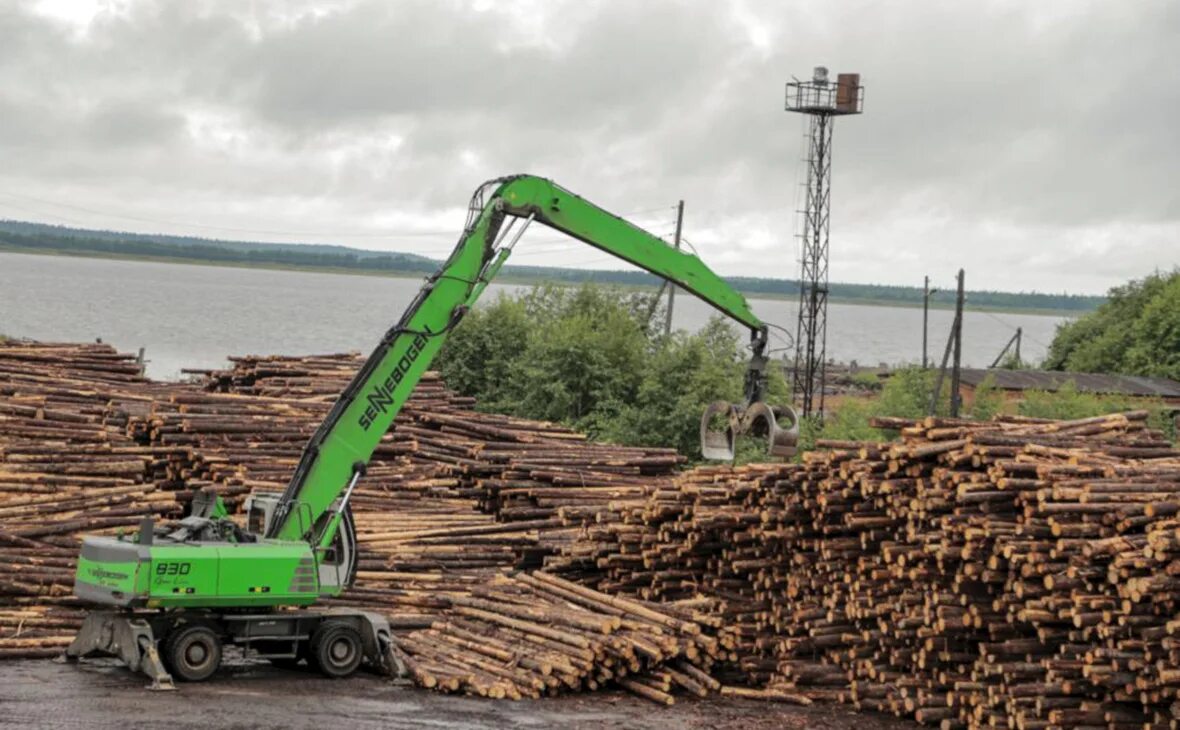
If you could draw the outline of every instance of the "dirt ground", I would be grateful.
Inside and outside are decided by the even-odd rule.
[[[742,700],[681,700],[673,707],[663,708],[629,695],[611,692],[532,701],[494,701],[446,695],[391,684],[386,679],[362,674],[345,681],[333,681],[305,672],[280,670],[263,663],[244,663],[224,668],[210,681],[169,692],[148,692],[143,678],[108,660],[87,660],[75,665],[41,661],[0,662],[0,727],[65,729],[82,728],[168,728],[172,730],[223,728],[281,728],[285,730],[366,730],[373,728],[649,728],[673,730],[804,728],[876,730],[911,729],[918,725],[880,716],[857,714],[842,706],[801,707]]]

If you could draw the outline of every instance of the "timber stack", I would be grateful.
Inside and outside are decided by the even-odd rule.
[[[681,476],[676,489],[655,493],[642,508],[628,507],[617,524],[587,528],[578,548],[549,561],[549,568],[608,592],[627,591],[656,601],[702,595],[716,602],[725,626],[718,635],[730,661],[715,676],[789,685],[813,699],[835,699],[948,727],[1174,727],[1180,664],[1180,579],[1180,453],[1145,424],[1145,411],[1065,422],[1013,418],[992,422],[880,419],[877,426],[898,430],[902,439],[883,443],[826,442],[796,465],[699,468]]]
[[[482,413],[431,374],[386,436],[353,499],[361,548],[357,586],[339,601],[389,614],[418,683],[444,691],[513,698],[614,684],[658,702],[710,692],[792,701],[835,700],[947,727],[1175,727],[1180,708],[1180,453],[1137,412],[1060,422],[1006,417],[996,421],[878,419],[899,438],[875,443],[823,441],[798,463],[695,468],[678,474],[681,457],[668,450],[599,445],[558,425]],[[68,641],[82,614],[70,591],[79,535],[133,529],[142,515],[179,516],[196,489],[214,489],[234,506],[252,489],[282,490],[307,439],[361,360],[356,355],[239,358],[225,371],[203,371],[190,383],[156,383],[143,379],[133,358],[102,345],[0,343],[0,565],[0,658],[53,655]]]
[[[58,653],[82,618],[71,589],[78,542],[83,534],[111,534],[135,528],[144,514],[179,518],[197,489],[216,491],[233,511],[251,490],[282,491],[305,444],[361,361],[358,355],[234,358],[230,371],[194,371],[194,383],[154,383],[144,379],[134,358],[106,346],[7,341],[0,347],[0,515],[8,517],[0,531],[0,657],[47,656]],[[581,435],[557,425],[470,411],[472,400],[449,392],[435,373],[426,374],[391,433],[386,435],[352,500],[360,546],[357,584],[338,602],[384,611],[396,627],[429,628],[439,611],[509,566],[538,565],[570,532],[544,494],[512,497],[514,507],[500,516],[495,496],[477,480],[526,474],[534,487],[558,484],[580,464],[647,474],[667,473],[683,459],[670,450],[597,446]],[[601,496],[588,489],[583,499],[599,504]]]
[[[656,703],[674,704],[673,689],[698,697],[725,689],[706,671],[718,654],[718,642],[673,604],[654,607],[636,601],[604,594],[544,572],[507,574],[474,587],[470,595],[449,597],[449,604],[427,628],[395,639],[416,682],[424,687],[496,698],[536,697],[571,690],[593,690],[613,683]],[[792,695],[776,699],[809,703],[808,699]]]
[[[158,387],[142,378],[134,356],[120,353],[108,345],[6,341],[0,344],[0,658],[51,656],[60,653],[81,621],[81,611],[70,594],[80,535],[134,528],[145,514],[179,518],[183,509],[172,496],[159,493],[146,476],[155,465],[188,456],[182,451],[139,444],[125,434],[125,425],[133,415],[149,407]]]

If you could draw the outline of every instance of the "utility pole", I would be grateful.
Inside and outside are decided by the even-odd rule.
[[[1006,343],[1004,347],[989,367],[989,369],[994,369],[1001,363],[1010,348],[1015,347],[1014,352],[1017,365],[1021,362],[1020,357],[1020,350],[1022,335],[1022,328],[1018,327],[1012,338]]]
[[[951,408],[952,415],[957,416],[959,412],[959,384],[960,376],[962,320],[964,300],[964,270],[960,269],[957,277],[958,281],[955,315],[936,380],[929,407],[929,415],[936,416],[936,409],[942,386],[950,358],[953,350],[954,356],[952,377]]]
[[[928,349],[927,345],[928,335],[928,313],[930,296],[938,292],[937,288],[931,289],[929,286],[929,276],[924,276],[923,312],[922,358],[922,369],[928,369]]]
[[[674,305],[674,297],[676,289],[676,285],[672,284],[669,287],[668,304],[666,314],[665,331],[665,335],[669,335],[671,331]],[[677,210],[677,219],[676,223],[674,244],[676,249],[679,250],[681,246],[681,238],[684,209],[684,200],[679,200]]]
[[[951,416],[957,418],[960,414],[961,398],[960,389],[962,328],[964,302],[965,298],[964,285],[964,270],[960,269],[958,274],[954,341],[954,359],[951,383]]]

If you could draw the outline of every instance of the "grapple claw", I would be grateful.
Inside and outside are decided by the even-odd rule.
[[[718,400],[709,404],[702,416],[700,431],[702,456],[706,459],[724,461],[734,460],[736,434],[738,423],[737,409],[730,402]],[[725,427],[719,428],[715,420],[720,417],[724,417]]]
[[[760,401],[750,405],[742,415],[738,432],[768,437],[768,451],[771,456],[786,458],[794,456],[797,452],[799,429],[798,417],[791,407],[772,407]],[[780,418],[788,419],[788,424],[784,426],[779,423]]]

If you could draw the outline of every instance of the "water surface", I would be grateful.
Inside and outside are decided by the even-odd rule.
[[[150,377],[177,378],[182,367],[209,368],[224,366],[227,354],[303,354],[355,350],[368,351],[408,305],[422,283],[415,279],[19,254],[0,252],[0,333],[46,340],[85,341],[99,338],[129,352],[145,347]],[[918,308],[829,304],[827,350],[829,358],[868,364],[920,361],[922,313]],[[965,312],[963,358],[965,366],[988,366],[1018,326],[1024,328],[1023,356],[1041,359],[1061,317],[1024,314],[997,314]],[[674,327],[694,330],[702,326],[714,312],[709,305],[683,292],[675,298]],[[796,301],[751,299],[753,310],[766,321],[795,331]],[[954,312],[933,309],[930,314],[931,359],[940,359]],[[528,287],[493,284],[484,296],[486,301],[500,292],[517,292]]]

